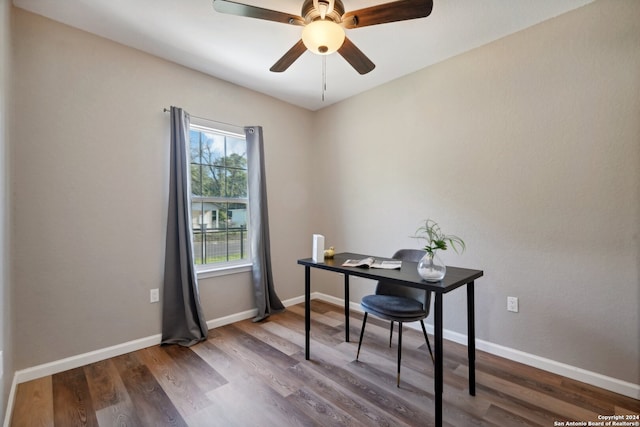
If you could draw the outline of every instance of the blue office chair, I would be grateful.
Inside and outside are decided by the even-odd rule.
[[[402,343],[402,325],[406,322],[420,321],[429,352],[433,362],[434,358],[423,320],[429,316],[431,295],[430,291],[379,281],[374,294],[363,297],[361,303],[364,313],[356,360],[358,360],[367,319],[369,313],[377,317],[391,321],[389,346],[391,347],[394,321],[399,323],[398,340],[397,373],[397,388],[400,384],[401,349]],[[417,262],[427,253],[423,250],[409,249],[400,249],[392,257],[396,259]]]

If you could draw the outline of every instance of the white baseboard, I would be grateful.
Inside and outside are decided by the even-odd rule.
[[[207,325],[208,329],[212,329],[226,325],[244,320],[255,317],[257,314],[257,309],[252,309],[246,311],[223,317],[207,321]]]
[[[14,375],[7,402],[6,411],[4,417],[3,427],[9,427],[14,405],[15,395],[17,384],[15,375]]]
[[[640,400],[640,385],[610,377],[560,362],[476,338],[476,348],[485,352],[563,376],[636,399]],[[467,346],[467,335],[445,329],[443,329],[443,338]],[[311,299],[319,299],[337,305],[344,306],[344,300],[329,295],[314,293]],[[363,312],[359,303],[350,302],[350,310]],[[406,325],[410,328],[420,329],[418,322]],[[433,325],[425,324],[428,333],[433,334]]]
[[[18,371],[15,374],[17,384],[83,366],[89,364],[135,351],[141,349],[159,344],[161,340],[161,334],[151,336],[135,340],[109,347],[70,357],[29,368]]]
[[[636,399],[640,399],[640,385],[628,382],[553,360],[476,338],[476,348],[485,352],[511,360],[582,382],[620,394]],[[443,334],[443,338],[467,346],[467,335],[444,329]],[[433,333],[433,325],[426,325],[428,333]]]
[[[482,340],[476,338],[476,348],[480,350],[592,385],[640,400],[640,385],[631,383],[552,360]],[[15,372],[10,392],[3,426],[8,427],[17,385],[24,382],[65,371],[152,346],[160,344],[162,335],[158,334],[147,337],[40,365]],[[211,329],[254,317],[257,313],[257,309],[253,309],[231,315],[207,321],[207,327]],[[344,306],[344,300],[323,293],[313,292],[311,298],[325,301],[335,305]],[[443,338],[465,345],[467,341],[466,335],[444,329]],[[285,307],[304,302],[304,295],[283,301]],[[350,302],[350,310],[363,312],[358,303]],[[433,334],[433,325],[427,325],[428,332]]]
[[[14,376],[15,382],[17,384],[79,367],[156,345],[160,344],[161,340],[161,334],[155,335],[135,340],[109,347],[78,355],[29,368],[17,371]],[[253,309],[245,311],[207,321],[207,328],[212,329],[254,317],[257,315],[257,309]],[[293,305],[304,301],[304,295],[287,301],[282,301],[285,306]]]

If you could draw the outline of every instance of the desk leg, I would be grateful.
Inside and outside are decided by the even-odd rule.
[[[310,324],[311,326],[310,317],[310,267],[305,266],[305,359],[309,361],[310,355]]]
[[[435,371],[434,376],[435,382],[434,386],[435,410],[435,425],[438,427],[442,426],[442,405],[443,383],[443,293],[435,293],[435,300],[434,309],[435,307],[434,320],[435,350]]]
[[[468,360],[469,370],[468,368],[469,376],[469,394],[475,397],[475,325],[474,302],[474,282],[472,281],[467,284],[467,295],[468,329]]]
[[[344,305],[345,319],[345,341],[348,342],[350,341],[350,328],[349,324],[350,312],[349,281],[349,275],[345,274],[344,289],[344,295],[345,301]]]

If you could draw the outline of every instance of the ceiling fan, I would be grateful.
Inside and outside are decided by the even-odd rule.
[[[288,69],[307,49],[317,54],[326,55],[337,51],[358,73],[365,74],[373,70],[376,65],[346,37],[344,29],[354,29],[374,25],[426,17],[432,12],[433,0],[399,0],[346,13],[342,0],[304,0],[301,11],[301,16],[294,15],[228,0],[213,0],[213,7],[218,12],[266,20],[304,27],[301,39],[269,69],[273,72],[282,72]]]

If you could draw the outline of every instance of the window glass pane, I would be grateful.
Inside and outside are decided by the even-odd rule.
[[[246,170],[228,169],[226,172],[226,197],[239,198],[246,198],[248,191],[247,174]]]
[[[193,201],[192,202],[191,214],[192,216],[192,227],[193,231],[200,230],[202,222],[202,210],[203,210],[201,202]]]
[[[203,225],[203,229],[208,230],[217,228],[217,222],[218,212],[219,208],[217,204],[210,202],[202,202],[202,217],[201,222]]]
[[[200,196],[202,195],[202,185],[201,166],[191,164],[191,191],[193,195]]]
[[[219,209],[218,213],[219,217],[218,226],[217,228],[221,230],[225,230],[228,228],[228,224],[229,220],[228,215],[227,203],[220,203],[219,205]]]
[[[202,169],[203,176],[202,178],[203,182],[202,195],[208,197],[224,197],[225,184],[226,180],[226,169],[210,166],[203,166]]]
[[[203,210],[202,203],[198,202],[192,202],[192,207],[191,211],[192,217],[192,227],[194,243],[194,260],[195,264],[203,264],[203,245],[202,247],[203,239],[203,229],[202,225],[203,221]]]
[[[201,133],[194,130],[190,130],[190,162],[197,164],[201,163],[200,148],[200,139]]]
[[[226,239],[227,247],[228,260],[232,261],[244,259],[248,259],[247,245],[249,244],[248,240],[247,225],[248,220],[247,213],[247,207],[246,203],[228,203],[225,210],[227,230],[226,229],[227,241]]]
[[[247,205],[244,203],[227,203],[227,213],[229,220],[228,224],[230,228],[246,227],[248,222],[247,213]]]
[[[222,229],[216,229],[208,233],[208,237],[210,244],[208,248],[207,257],[207,263],[209,264],[213,263],[226,262],[228,261],[227,250],[228,243],[227,242],[227,234],[226,230]]]
[[[203,164],[223,166],[225,154],[225,137],[222,135],[218,135],[202,132],[202,160]]]
[[[239,168],[246,170],[247,168],[246,142],[244,139],[240,139],[232,137],[226,137],[227,149],[227,162],[226,167]]]

